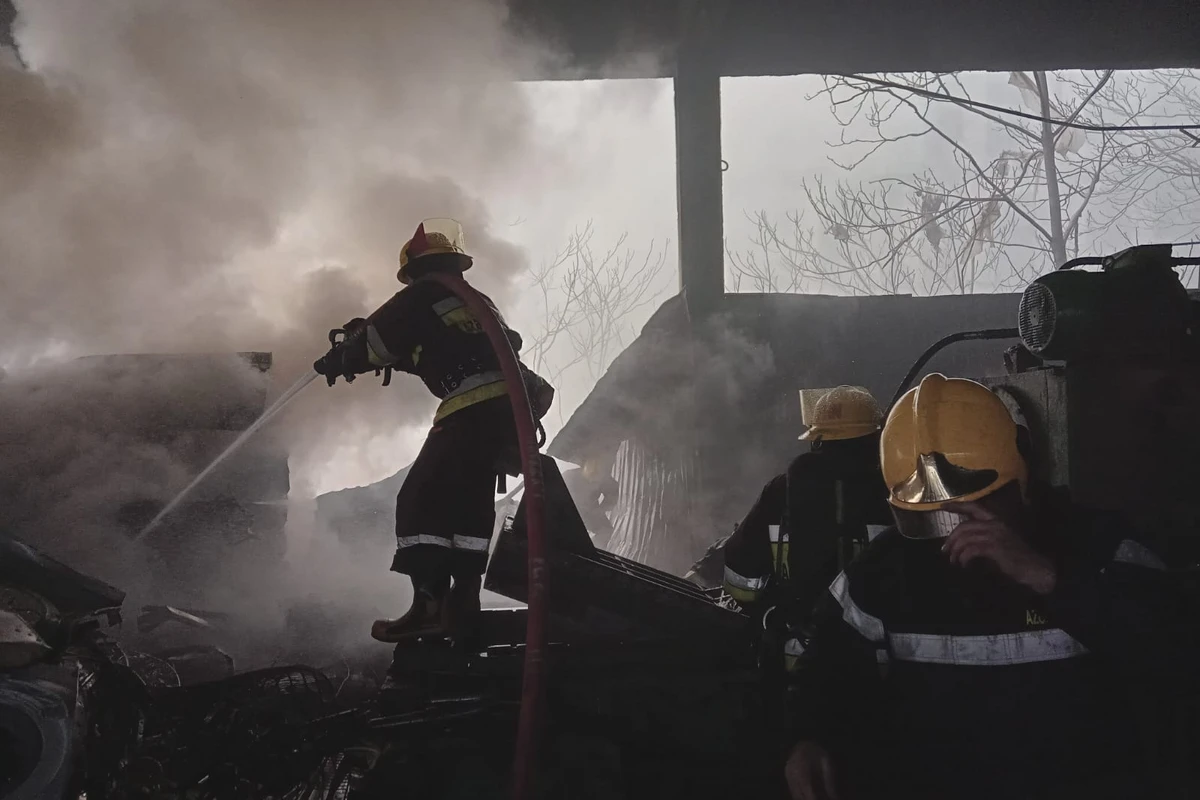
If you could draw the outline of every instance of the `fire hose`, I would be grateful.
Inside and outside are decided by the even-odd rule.
[[[528,560],[528,607],[521,701],[514,759],[513,795],[516,800],[525,800],[532,796],[532,783],[536,766],[542,708],[546,619],[545,594],[547,571],[545,545],[544,487],[534,414],[522,372],[510,341],[490,305],[461,277],[443,273],[431,273],[420,279],[437,281],[458,296],[481,324],[498,359],[509,394],[519,446],[526,507]]]
[[[437,282],[461,299],[481,326],[498,360],[508,392],[518,441],[526,507],[528,562],[527,624],[521,701],[514,759],[513,793],[516,800],[527,800],[531,795],[538,748],[541,716],[546,628],[545,590],[547,569],[545,551],[544,485],[540,459],[539,430],[522,370],[507,334],[491,305],[462,278],[456,275],[436,272],[423,276],[418,280]],[[330,344],[336,350],[366,335],[366,319],[358,319],[344,329],[330,331]],[[338,376],[349,382],[356,378],[352,368],[340,375],[332,368],[315,365],[317,373],[324,374],[331,386]],[[384,378],[384,386],[390,382],[391,368],[381,368]]]

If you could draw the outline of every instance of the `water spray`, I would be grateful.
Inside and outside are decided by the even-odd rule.
[[[318,377],[316,371],[309,371],[303,375],[269,407],[220,454],[182,490],[156,514],[154,518],[134,537],[133,541],[140,541],[159,526],[163,519],[179,507],[206,478],[219,466],[242,447],[251,438],[277,415],[301,390]]]

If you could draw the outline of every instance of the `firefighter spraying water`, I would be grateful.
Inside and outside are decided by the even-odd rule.
[[[461,225],[452,219],[426,219],[400,250],[398,279],[407,286],[366,319],[356,318],[331,335],[331,350],[313,365],[332,387],[339,376],[350,382],[360,373],[383,371],[386,384],[393,368],[419,376],[440,402],[428,435],[398,494],[396,512],[397,551],[391,569],[411,577],[414,593],[413,606],[401,617],[376,621],[370,633],[376,640],[395,643],[424,636],[461,635],[468,633],[479,612],[479,595],[494,523],[495,488],[506,474],[520,474],[518,444],[509,394],[499,357],[485,335],[483,325],[461,297],[436,280],[420,280],[432,275],[458,275],[471,267],[474,259],[465,252]],[[555,390],[548,383],[522,365],[520,370],[538,420],[548,411]],[[513,352],[520,355],[521,335],[507,326],[488,298],[480,295],[500,324]]]
[[[395,369],[417,375],[441,401],[428,436],[397,497],[397,551],[391,569],[410,576],[414,590],[413,608],[397,619],[376,621],[370,634],[377,640],[392,643],[449,636],[460,641],[472,632],[480,610],[479,598],[494,521],[494,493],[508,475],[526,477],[525,501],[529,510],[529,607],[522,703],[516,742],[514,795],[527,797],[532,782],[540,707],[546,559],[541,551],[542,485],[537,452],[545,436],[539,422],[551,405],[555,389],[517,360],[522,336],[508,327],[490,299],[470,288],[458,276],[473,264],[465,252],[460,224],[451,219],[427,219],[400,250],[398,279],[407,286],[367,318],[356,318],[329,333],[331,349],[173,499],[138,534],[139,541],[154,531],[201,483],[275,417],[301,391],[320,374],[332,387],[339,376],[350,382],[365,372],[382,373],[385,387]]]
[[[435,274],[461,274],[474,263],[464,249],[461,225],[453,219],[426,219],[400,250],[398,279],[407,286],[366,319],[357,318],[330,332],[331,349],[273,403],[266,411],[178,494],[137,535],[139,541],[154,531],[206,478],[276,416],[302,390],[320,374],[332,387],[339,376],[350,382],[365,372],[383,373],[386,387],[394,368],[417,375],[440,401],[429,435],[397,499],[397,551],[391,569],[410,576],[415,593],[411,611],[395,620],[377,620],[370,633],[378,640],[392,643],[423,636],[466,632],[479,610],[479,596],[494,520],[494,488],[508,475],[520,475],[521,463],[511,404],[500,360],[464,299],[436,280],[419,280]],[[553,400],[554,388],[522,364],[520,369],[536,419],[541,420]],[[501,326],[514,354],[520,354],[521,334],[509,328],[488,297],[480,295]]]
[[[553,387],[518,361],[522,337],[508,327],[490,299],[466,286],[458,276],[473,265],[457,220],[425,219],[400,250],[398,278],[406,287],[366,319],[355,319],[330,334],[331,350],[313,365],[332,387],[339,375],[349,382],[366,371],[383,372],[386,385],[394,368],[417,375],[440,401],[427,439],[400,488],[396,510],[397,551],[391,569],[410,576],[414,591],[412,608],[400,618],[376,620],[370,634],[379,641],[397,643],[425,638],[471,639],[480,612],[480,592],[493,530],[495,493],[508,475],[525,474],[530,525],[528,541],[528,615],[520,716],[516,738],[513,795],[520,800],[530,795],[537,754],[545,629],[545,563],[541,479],[534,430],[553,402]]]

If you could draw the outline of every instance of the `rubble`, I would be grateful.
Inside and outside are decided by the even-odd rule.
[[[487,609],[475,642],[424,642],[398,650],[390,667],[342,657],[322,667],[291,665],[237,673],[233,657],[212,643],[154,648],[154,633],[170,629],[208,637],[231,620],[203,611],[155,604],[140,610],[135,649],[117,628],[123,595],[12,539],[0,538],[2,589],[38,613],[47,647],[35,665],[0,672],[0,709],[20,708],[23,716],[60,733],[61,752],[42,748],[33,758],[42,770],[49,755],[63,765],[37,796],[107,798],[392,798],[398,786],[433,796],[506,797],[520,694],[524,633],[524,609]],[[551,617],[547,733],[542,772],[546,796],[597,797],[655,797],[679,781],[707,794],[715,785],[732,794],[753,773],[758,709],[762,706],[753,649],[742,636],[743,619],[685,580],[595,550],[552,461],[546,459],[548,507],[555,523],[558,612]],[[502,530],[494,588],[515,596],[522,585],[523,510]],[[651,779],[661,764],[676,764],[686,775]],[[300,626],[327,624],[312,608]],[[701,630],[726,632],[720,636],[698,636]],[[728,770],[730,760],[746,767]]]

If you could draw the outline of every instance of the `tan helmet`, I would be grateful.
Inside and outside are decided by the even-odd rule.
[[[830,389],[801,390],[802,421],[810,427],[800,436],[799,440],[828,441],[850,439],[865,436],[879,430],[883,414],[876,400],[865,387],[844,385]]]
[[[421,258],[429,256],[454,256],[454,266],[460,271],[465,271],[472,266],[473,260],[465,251],[465,239],[461,225],[458,221],[448,218],[430,218],[424,220],[417,228],[414,234],[400,249],[398,279],[406,285],[412,282],[408,269],[411,264]]]
[[[902,396],[889,413],[881,438],[880,457],[891,506],[906,511],[937,511],[948,503],[976,501],[1015,481],[1024,493],[1029,470],[1018,448],[1018,427],[1005,403],[997,394],[976,381],[931,374]]]

